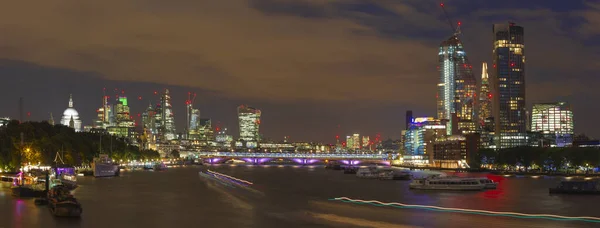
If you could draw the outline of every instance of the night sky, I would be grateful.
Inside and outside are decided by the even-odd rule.
[[[184,104],[188,92],[198,93],[196,104],[203,118],[211,118],[237,136],[236,106],[246,104],[262,109],[261,132],[267,137],[279,140],[288,135],[294,140],[333,142],[336,134],[345,135],[355,132],[371,135],[380,132],[383,138],[399,138],[404,125],[405,110],[413,110],[416,116],[435,116],[435,97],[439,74],[436,70],[439,44],[453,34],[436,0],[249,0],[192,0],[170,1],[159,0],[51,1],[0,1],[0,116],[18,117],[18,99],[24,97],[25,111],[31,113],[30,120],[47,120],[51,111],[58,122],[71,93],[84,125],[90,125],[101,102],[102,91],[124,90],[131,100],[132,114],[141,113],[148,103],[157,99],[153,92],[169,88],[172,92],[178,132],[184,128]],[[600,95],[598,70],[600,66],[600,2],[573,0],[506,0],[500,1],[446,0],[446,6],[454,21],[462,21],[463,41],[478,81],[481,74],[481,61],[492,62],[492,24],[512,21],[525,28],[526,80],[528,109],[536,102],[566,101],[571,103],[575,117],[575,132],[598,138],[600,134],[598,99]]]

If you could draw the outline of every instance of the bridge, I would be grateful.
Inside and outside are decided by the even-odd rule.
[[[293,161],[299,164],[311,164],[325,160],[334,160],[339,161],[345,164],[355,165],[363,162],[390,163],[386,161],[389,159],[388,154],[361,154],[339,153],[267,153],[245,152],[200,152],[186,151],[183,153],[187,153],[199,158],[203,158],[207,163],[221,163],[231,159],[240,159],[249,163],[260,164],[276,159],[284,159]],[[395,159],[394,155],[391,159]]]

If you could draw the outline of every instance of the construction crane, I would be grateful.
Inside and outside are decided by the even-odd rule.
[[[445,5],[443,1],[441,1],[440,6],[451,28],[455,35],[457,36],[461,34],[460,25],[461,27],[461,22],[459,21],[456,23],[457,25],[455,28],[454,23],[452,19],[447,12],[445,8]]]

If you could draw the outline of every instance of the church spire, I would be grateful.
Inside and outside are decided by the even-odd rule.
[[[73,108],[73,105],[72,94],[70,94],[69,102],[69,106],[67,107],[72,108]]]
[[[51,125],[55,125],[55,124],[52,112],[50,112],[50,116],[49,123]]]

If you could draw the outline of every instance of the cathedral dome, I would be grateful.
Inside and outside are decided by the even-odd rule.
[[[74,120],[79,119],[78,112],[73,108],[67,108],[63,113],[63,119],[70,119],[72,116]]]

